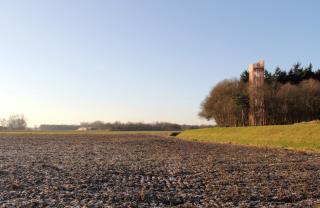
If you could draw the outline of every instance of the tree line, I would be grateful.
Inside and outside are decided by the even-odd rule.
[[[273,73],[266,70],[264,75],[265,83],[263,92],[265,111],[265,124],[270,125],[289,124],[320,119],[320,69],[314,71],[312,63],[304,67],[300,63],[296,63],[287,71],[277,67]],[[214,87],[202,103],[199,115],[209,120],[213,119],[219,126],[247,126],[249,123],[248,113],[249,115],[249,99],[248,90],[249,72],[246,70],[241,74],[239,79],[233,79],[223,80]]]
[[[95,121],[93,122],[83,122],[79,125],[52,125],[44,124],[40,125],[39,129],[42,130],[76,130],[82,128],[84,128],[90,130],[99,130],[122,131],[179,131],[189,129],[193,129],[209,127],[210,126],[196,125],[182,125],[173,123],[165,122],[146,123],[138,122],[129,122],[125,123],[117,122],[112,122],[114,123],[99,121]]]

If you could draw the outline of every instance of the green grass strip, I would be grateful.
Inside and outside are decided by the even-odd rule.
[[[185,131],[178,135],[178,138],[195,141],[213,142],[222,143],[229,143],[249,145],[260,146],[267,146],[287,148],[291,149],[309,151],[313,151],[320,152],[320,124],[297,124],[293,125],[264,126],[252,127],[219,127],[204,129],[191,130]]]

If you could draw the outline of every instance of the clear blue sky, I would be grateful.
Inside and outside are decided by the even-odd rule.
[[[24,113],[27,117],[30,126],[43,123],[65,123],[76,124],[82,121],[142,121],[146,122],[163,121],[192,124],[207,123],[197,117],[201,102],[215,84],[222,79],[237,77],[249,64],[265,58],[267,68],[272,70],[277,66],[288,68],[297,61],[307,64],[311,61],[316,67],[320,67],[320,13],[320,1],[314,0],[260,0],[199,0],[86,0],[0,0],[0,118],[15,113]]]

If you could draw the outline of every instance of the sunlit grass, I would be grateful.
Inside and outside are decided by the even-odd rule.
[[[226,128],[220,127],[204,129],[191,130],[185,131],[178,135],[178,137],[188,140],[199,141],[211,142],[226,143],[231,143],[248,145],[263,146],[269,146],[280,147],[299,150],[315,151],[320,152],[320,124],[298,124],[294,125],[265,126],[253,127],[230,127]]]

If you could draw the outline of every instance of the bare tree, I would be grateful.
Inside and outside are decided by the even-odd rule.
[[[2,127],[6,127],[7,126],[7,122],[6,119],[0,119],[0,126]]]
[[[201,110],[198,116],[208,119],[208,120],[213,119],[220,126],[244,126],[248,124],[248,114],[249,104],[247,90],[247,84],[235,79],[229,80],[224,80],[216,85],[209,94],[203,102],[201,106]]]
[[[6,119],[0,119],[0,130],[6,129],[7,125],[7,123]]]
[[[18,115],[20,114],[17,114],[9,116],[8,120],[7,121],[7,128],[13,130],[22,130],[26,129],[27,125],[26,119],[24,115],[22,114]]]

